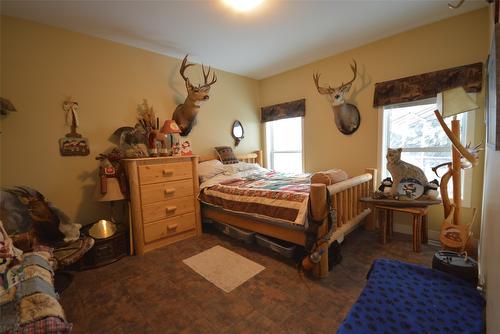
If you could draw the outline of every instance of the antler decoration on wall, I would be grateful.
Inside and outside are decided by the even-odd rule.
[[[209,82],[209,78],[211,73],[211,66],[206,73],[203,64],[202,66],[202,70],[204,78],[204,83],[197,86],[192,85],[189,79],[185,74],[185,70],[189,67],[195,65],[187,62],[188,55],[186,55],[181,65],[180,72],[181,77],[184,79],[186,88],[188,95],[183,104],[179,104],[173,114],[173,118],[181,130],[181,136],[187,136],[190,132],[200,107],[200,102],[208,100],[209,96],[208,94],[212,85],[217,81],[217,76],[212,71],[212,77]]]
[[[320,73],[313,73],[313,79],[319,93],[323,95],[328,95],[332,106],[336,125],[340,132],[347,135],[354,133],[359,128],[360,122],[360,116],[359,111],[355,105],[345,102],[344,99],[345,94],[349,91],[353,83],[357,76],[357,63],[353,59],[353,65],[350,65],[353,75],[353,79],[344,84],[344,83],[337,87],[323,87],[319,85]]]

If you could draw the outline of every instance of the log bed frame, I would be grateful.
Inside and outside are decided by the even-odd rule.
[[[312,215],[315,220],[323,222],[318,231],[318,239],[327,234],[328,226],[326,219],[328,211],[326,193],[327,188],[331,197],[331,203],[337,214],[337,220],[335,229],[328,242],[320,246],[323,250],[323,255],[319,264],[313,270],[314,275],[318,277],[326,277],[328,273],[328,245],[337,240],[342,243],[343,238],[361,224],[371,211],[366,204],[359,202],[360,197],[366,197],[374,191],[377,177],[377,170],[373,168],[368,168],[365,173],[329,186],[322,184],[311,184],[310,199]],[[289,229],[280,226],[264,223],[250,217],[243,217],[207,206],[201,206],[202,218],[207,218],[255,232],[299,245],[304,246],[306,241],[306,235],[304,231]],[[262,151],[256,151],[252,153],[236,155],[239,161],[262,164]],[[219,158],[213,154],[200,157],[200,162]]]

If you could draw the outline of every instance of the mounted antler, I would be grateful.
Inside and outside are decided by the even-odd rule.
[[[209,65],[208,71],[209,72],[205,73],[205,69],[203,63],[202,66],[202,70],[204,78],[204,85],[199,87],[208,87],[212,85],[217,81],[217,77],[215,73],[212,73],[212,78],[211,82],[208,83],[207,81],[211,71],[211,67]]]
[[[187,61],[188,55],[186,55],[185,58],[184,58],[180,68],[180,74],[183,79],[184,79],[186,86],[187,87],[193,87],[189,80],[189,78],[185,76],[185,73],[184,73],[187,68],[194,65],[195,64],[188,63]]]
[[[197,86],[192,85],[189,79],[185,74],[186,69],[194,64],[187,62],[188,56],[187,54],[181,63],[180,72],[181,77],[184,79],[188,95],[184,103],[177,106],[172,118],[175,120],[181,130],[181,136],[187,136],[190,132],[200,107],[200,102],[208,100],[210,88],[217,80],[217,75],[213,72],[211,73],[211,67],[209,67],[207,72],[202,64],[202,70],[204,79],[204,83]],[[209,83],[210,73],[213,76]]]
[[[355,60],[353,60],[353,64],[350,65],[351,69],[353,72],[353,79],[344,84],[343,81],[340,86],[334,87],[328,86],[328,88],[319,86],[319,82],[320,74],[316,72],[313,75],[313,79],[315,83],[317,89],[320,94],[327,95],[334,95],[337,101],[343,103],[343,95],[349,91],[351,87],[352,83],[353,83],[357,76],[357,64]]]
[[[357,77],[357,64],[354,59],[352,64],[350,66],[353,73],[353,78],[349,81],[345,83],[343,82],[339,87],[323,87],[319,85],[320,74],[316,72],[313,75],[313,79],[318,92],[323,95],[328,95],[330,99],[334,113],[336,126],[343,134],[351,134],[355,132],[359,126],[360,120],[359,112],[356,106],[344,102],[344,96],[350,89],[354,81]]]

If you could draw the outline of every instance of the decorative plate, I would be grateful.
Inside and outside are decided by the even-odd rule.
[[[399,184],[398,187],[398,192],[400,196],[405,196],[409,198],[410,199],[417,199],[423,195],[424,191],[424,186],[418,180],[411,178],[403,178]]]

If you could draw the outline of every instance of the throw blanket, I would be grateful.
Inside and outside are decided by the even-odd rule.
[[[265,170],[259,170],[254,173],[243,177],[235,177],[204,189],[200,194],[200,200],[205,203],[226,209],[234,212],[243,213],[268,220],[276,220],[304,228],[307,214],[307,209],[310,187],[310,174],[290,174]]]

